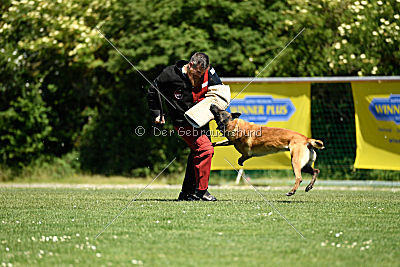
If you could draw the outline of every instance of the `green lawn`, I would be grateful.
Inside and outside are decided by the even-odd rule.
[[[88,265],[101,266],[137,264],[147,266],[274,266],[281,265],[310,266],[399,266],[400,262],[400,204],[400,192],[381,191],[333,191],[316,189],[308,193],[299,190],[291,199],[285,196],[287,190],[277,191],[258,190],[306,237],[302,239],[253,189],[210,189],[220,201],[214,203],[200,202],[180,202],[174,201],[178,193],[178,189],[147,189],[97,240],[93,239],[142,189],[65,189],[0,188],[0,261],[2,265],[10,263],[14,266],[25,265]]]

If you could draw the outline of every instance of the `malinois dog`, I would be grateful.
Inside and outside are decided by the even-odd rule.
[[[232,145],[243,155],[238,159],[238,163],[241,167],[245,161],[251,158],[284,151],[290,151],[292,167],[296,178],[294,187],[285,195],[290,196],[294,195],[302,180],[301,172],[312,174],[312,179],[305,190],[307,192],[312,189],[315,182],[321,170],[313,169],[312,165],[316,159],[316,153],[313,148],[324,149],[324,145],[322,141],[309,138],[297,132],[286,129],[263,126],[250,123],[238,118],[242,113],[230,113],[220,109],[215,105],[211,105],[210,109],[213,114],[219,130],[229,140],[213,143],[214,146],[223,146]]]

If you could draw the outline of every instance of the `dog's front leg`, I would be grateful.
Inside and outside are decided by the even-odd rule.
[[[233,145],[233,143],[229,140],[223,140],[225,141],[216,142],[212,143],[212,146],[226,146]]]
[[[243,166],[244,161],[245,161],[250,158],[251,158],[251,156],[245,155],[241,154],[243,155],[238,159],[238,164],[241,166]]]

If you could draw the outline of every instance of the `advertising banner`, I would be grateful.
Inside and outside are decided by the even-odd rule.
[[[356,152],[355,168],[372,169],[400,170],[400,82],[352,82],[352,88],[355,110],[356,132],[357,151]]]
[[[311,122],[310,83],[253,83],[247,87],[244,91],[231,101],[227,111],[232,112],[241,112],[240,118],[249,122],[270,127],[280,127],[296,131],[307,136],[311,136]],[[280,153],[258,157],[251,158],[245,162],[243,167],[238,165],[237,162],[240,155],[233,146],[227,146],[223,147],[215,147],[215,152],[212,163],[212,170],[228,170],[233,169],[227,160],[237,169],[291,169],[291,164],[289,152]],[[216,128],[215,120],[210,123],[212,135],[212,141],[215,142],[226,140],[219,132]],[[231,97],[233,98],[245,87],[247,83],[227,83],[231,88]]]

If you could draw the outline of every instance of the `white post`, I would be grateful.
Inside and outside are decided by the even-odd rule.
[[[239,169],[238,174],[236,180],[236,182],[234,183],[239,184],[240,183],[240,179],[244,173],[244,170],[243,169]]]

